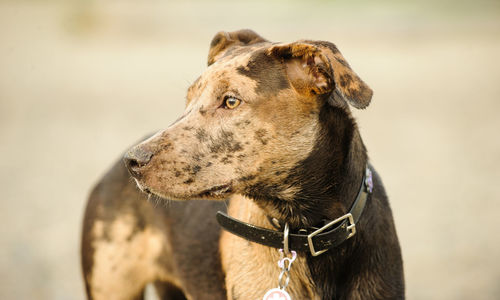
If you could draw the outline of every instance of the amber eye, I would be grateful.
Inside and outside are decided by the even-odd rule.
[[[234,108],[238,107],[241,102],[242,101],[234,97],[230,96],[225,96],[223,104],[224,108],[230,109],[234,109]]]

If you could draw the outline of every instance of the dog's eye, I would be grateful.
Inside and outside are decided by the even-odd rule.
[[[241,102],[242,101],[234,97],[230,96],[227,96],[224,98],[223,107],[229,109],[233,109],[239,106]]]

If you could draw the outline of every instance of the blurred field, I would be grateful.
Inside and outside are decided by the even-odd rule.
[[[331,40],[336,43],[356,71],[376,91],[371,107],[356,114],[372,160],[383,177],[390,197],[404,254],[408,299],[500,299],[500,139],[498,135],[500,128],[500,4],[495,1],[464,2],[460,1],[432,2],[363,1],[339,2],[317,1],[291,2],[252,1],[250,5],[237,2],[169,1],[4,1],[0,2],[0,286],[0,299],[84,299],[78,255],[81,222],[86,196],[90,188],[127,147],[146,133],[165,127],[183,111],[185,89],[205,68],[209,42],[216,31],[251,28],[272,41],[290,41],[303,38]]]

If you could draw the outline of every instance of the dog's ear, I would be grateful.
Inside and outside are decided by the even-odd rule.
[[[228,50],[233,46],[242,45],[249,45],[262,42],[268,41],[251,30],[247,29],[240,30],[231,32],[226,32],[222,31],[217,33],[212,40],[210,46],[208,57],[208,65],[212,64],[218,59]]]
[[[330,64],[327,57],[323,54],[320,48],[310,44],[298,42],[275,45],[269,48],[267,54],[281,59],[285,65],[288,78],[297,92],[307,95],[319,95],[331,92],[334,86],[333,75]]]
[[[336,100],[341,100],[346,101],[358,109],[364,109],[370,104],[373,94],[372,90],[352,69],[338,49],[333,43],[322,41],[308,41],[311,43],[316,45],[321,48],[328,58],[329,58],[333,71],[335,83],[335,90],[333,96]]]
[[[371,100],[373,92],[357,75],[350,67],[334,44],[328,42],[306,41],[301,41],[293,43],[273,46],[268,50],[268,54],[282,58],[286,64],[287,74],[292,84],[297,91],[302,93],[317,94],[323,94],[332,92],[334,100],[339,100],[346,101],[355,107],[361,109],[367,107]]]

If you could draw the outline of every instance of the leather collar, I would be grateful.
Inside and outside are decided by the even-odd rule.
[[[289,233],[288,238],[288,245],[291,250],[303,252],[309,252],[314,256],[321,254],[328,250],[341,244],[356,233],[356,224],[360,217],[364,209],[366,202],[371,194],[373,189],[372,173],[367,166],[366,171],[364,176],[358,193],[348,213],[332,221],[328,222],[320,228],[313,227],[306,229],[302,229],[295,233]],[[247,240],[271,247],[278,248],[284,248],[284,232],[267,229],[243,222],[231,217],[224,213],[219,211],[216,216],[218,223],[226,230]]]

